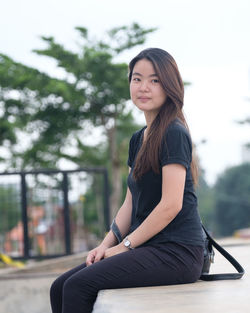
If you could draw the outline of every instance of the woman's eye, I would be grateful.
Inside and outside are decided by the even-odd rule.
[[[136,81],[136,82],[140,81],[140,79],[136,77],[132,79],[134,80],[132,81]]]
[[[158,79],[154,79],[153,78],[152,83],[159,83],[159,80]]]

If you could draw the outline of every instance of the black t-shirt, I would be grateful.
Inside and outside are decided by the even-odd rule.
[[[197,198],[195,194],[191,172],[192,146],[190,136],[187,130],[179,120],[175,120],[167,128],[162,140],[159,156],[159,163],[160,167],[173,163],[182,164],[186,169],[186,176],[182,209],[172,221],[161,231],[142,245],[155,244],[163,244],[170,241],[193,245],[202,246],[204,245],[203,241],[201,223],[197,208]],[[133,171],[137,154],[142,144],[145,127],[134,133],[130,141],[129,152],[128,165],[131,169],[127,182],[132,195],[132,215],[130,233],[134,231],[144,220],[148,216],[161,200],[162,192],[162,173],[157,174],[150,170],[143,175],[139,180],[135,181],[133,175]]]

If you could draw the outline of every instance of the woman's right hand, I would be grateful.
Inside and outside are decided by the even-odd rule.
[[[108,248],[108,247],[101,243],[101,244],[89,252],[86,259],[86,265],[88,266],[101,260],[104,256],[105,252]]]

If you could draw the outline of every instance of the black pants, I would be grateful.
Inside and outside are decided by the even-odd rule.
[[[114,256],[103,260],[86,267],[85,263],[74,268],[58,277],[51,286],[50,294],[52,311],[54,313],[84,313],[91,312],[99,290],[107,289],[165,285],[180,284],[195,282],[200,276],[203,263],[203,248],[195,246],[186,246],[174,243],[169,243],[163,246],[144,246]]]

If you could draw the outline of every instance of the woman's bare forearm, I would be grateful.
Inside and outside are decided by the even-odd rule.
[[[128,234],[130,227],[131,223],[132,207],[132,196],[129,189],[128,187],[124,203],[123,204],[117,214],[115,218],[116,223],[121,233],[122,237],[124,237]]]
[[[127,193],[123,204],[119,210],[115,218],[116,223],[120,231],[123,238],[128,234],[130,227],[131,223],[132,205],[132,197],[130,192],[127,188]],[[117,244],[117,240],[112,231],[110,230],[109,232],[104,239],[103,238],[102,244],[109,248]]]
[[[144,243],[157,234],[163,229],[175,218],[179,211],[179,209],[175,208],[167,207],[160,202],[151,213],[143,222],[137,229],[128,236],[131,243],[132,247],[137,247]]]

